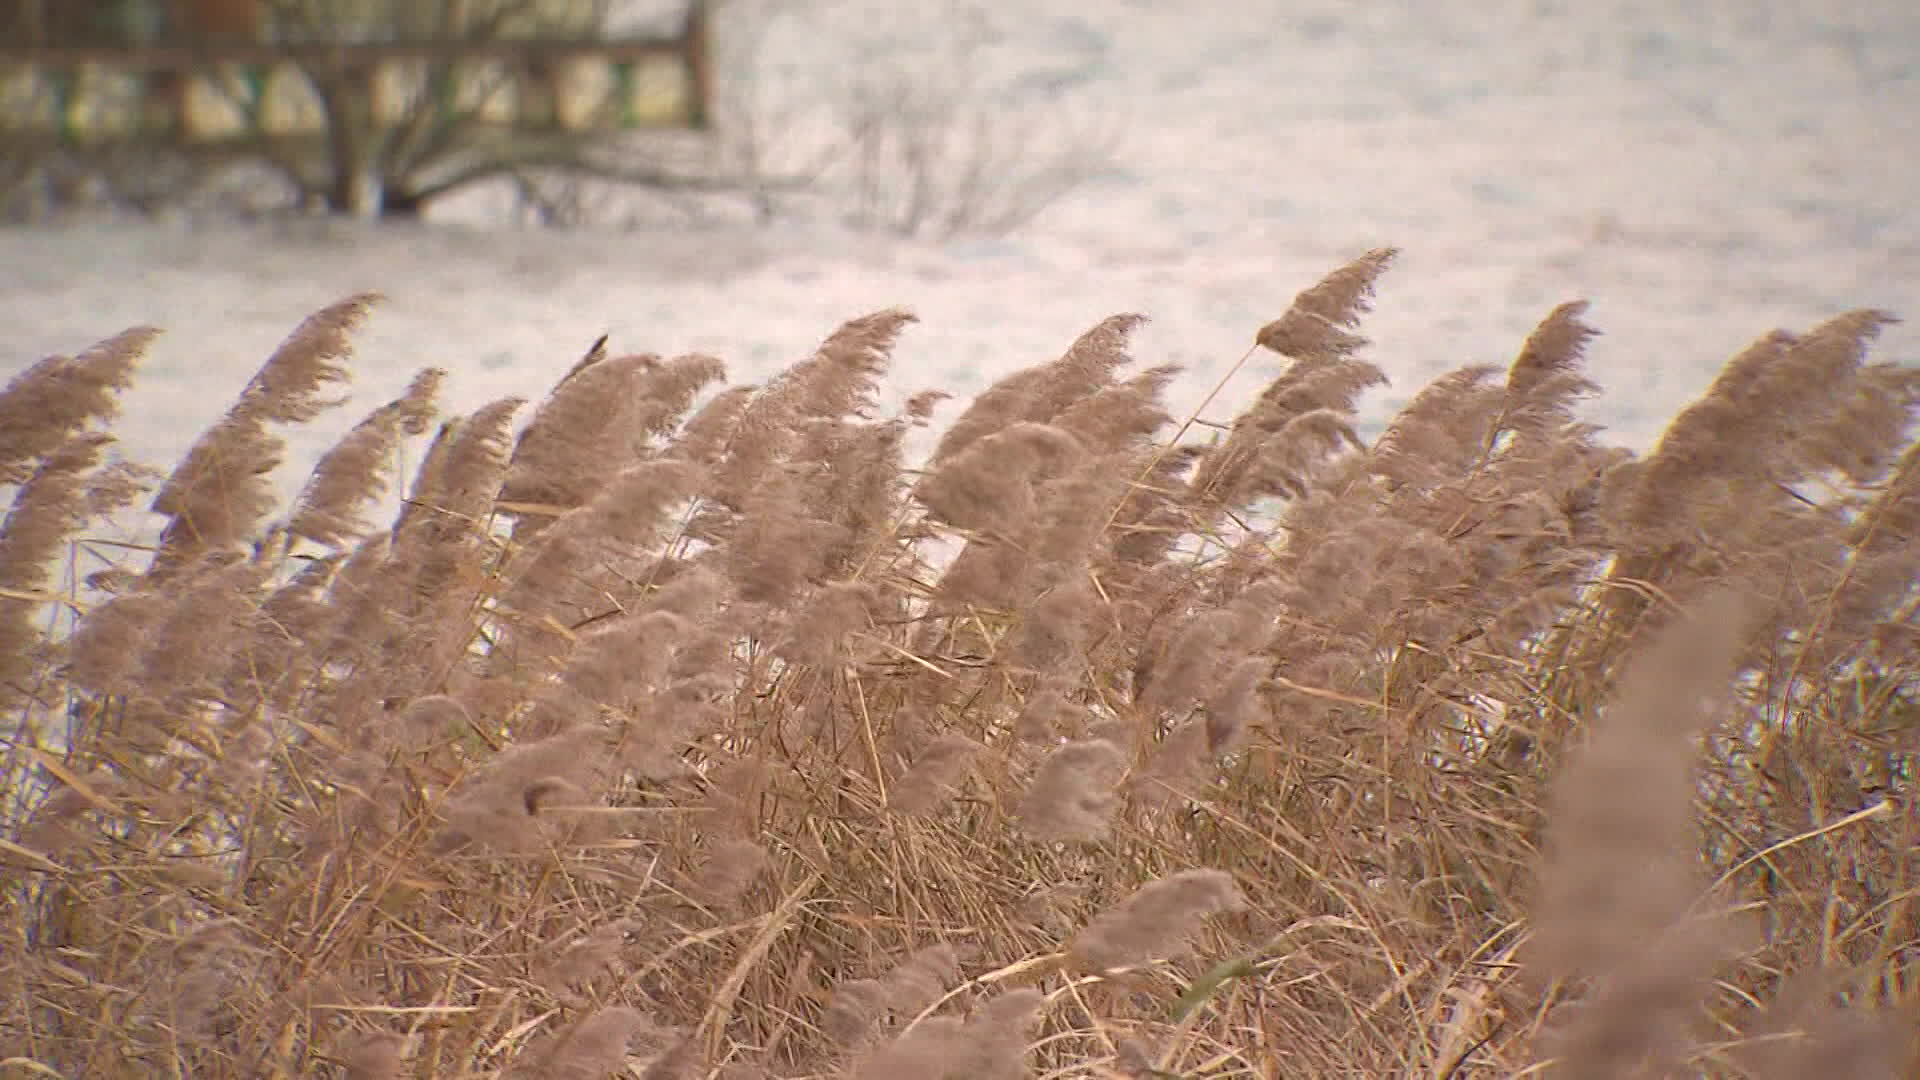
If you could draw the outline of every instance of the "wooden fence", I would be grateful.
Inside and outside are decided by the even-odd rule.
[[[711,92],[705,4],[694,0],[677,35],[641,38],[509,36],[453,40],[269,41],[228,34],[115,41],[29,38],[0,30],[0,128],[11,138],[36,137],[63,143],[161,141],[194,144],[319,136],[327,129],[321,85],[352,85],[364,94],[375,127],[399,124],[424,108],[513,132],[541,133],[648,128],[699,128],[707,124]]]

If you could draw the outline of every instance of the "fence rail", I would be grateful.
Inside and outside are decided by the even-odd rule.
[[[61,142],[157,141],[209,143],[323,135],[327,122],[322,93],[349,86],[364,94],[376,126],[398,124],[426,105],[510,132],[569,132],[647,128],[700,128],[707,125],[711,87],[704,4],[695,2],[677,35],[637,38],[516,37],[348,42],[305,41],[269,42],[212,38],[189,43],[162,41],[136,44],[0,42],[0,126],[11,138],[36,137]]]

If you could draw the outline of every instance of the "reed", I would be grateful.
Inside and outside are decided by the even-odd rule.
[[[1920,938],[1915,798],[1920,373],[1868,359],[1879,311],[1761,337],[1641,456],[1607,445],[1587,417],[1584,304],[1552,310],[1506,370],[1467,367],[1433,380],[1371,441],[1355,429],[1363,395],[1386,380],[1359,328],[1393,252],[1373,251],[1306,288],[1254,341],[1285,363],[1237,416],[1172,417],[1160,397],[1177,371],[1135,362],[1124,314],[952,411],[923,464],[903,449],[942,407],[937,387],[888,415],[878,393],[911,314],[891,309],[850,321],[764,386],[728,386],[720,360],[592,351],[531,411],[518,398],[439,418],[435,369],[351,427],[289,507],[271,497],[285,429],[329,410],[371,295],[327,307],[292,333],[170,475],[107,459],[116,405],[153,333],[138,329],[21,372],[0,394],[0,478],[13,497],[0,537],[0,696],[7,711],[0,835],[0,1071],[76,1077],[1118,1077],[1912,1076]],[[142,498],[164,524],[136,559],[89,538]]]

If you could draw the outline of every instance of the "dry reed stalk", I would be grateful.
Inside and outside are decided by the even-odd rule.
[[[1291,361],[1230,423],[1166,413],[1172,369],[1128,355],[1137,315],[1103,320],[1054,360],[1004,378],[958,411],[922,471],[902,458],[907,432],[931,418],[937,390],[878,417],[879,385],[912,315],[890,308],[850,321],[764,387],[724,387],[717,359],[590,351],[515,434],[516,397],[427,429],[436,373],[347,432],[278,521],[265,471],[282,455],[277,426],[319,416],[369,297],[328,307],[295,332],[159,488],[163,541],[108,566],[83,532],[140,492],[141,472],[103,459],[114,406],[150,331],[37,365],[0,392],[0,433],[0,482],[15,484],[0,538],[0,680],[7,710],[0,826],[0,1044],[28,1069],[89,1076],[421,1075],[874,1076],[1351,1075],[1447,1078],[1664,1069],[1718,1075],[1910,1075],[1914,1052],[1884,1033],[1916,1000],[1914,671],[1920,668],[1913,425],[1920,379],[1864,355],[1885,315],[1859,311],[1745,351],[1644,457],[1605,445],[1587,416],[1585,304],[1549,311],[1505,371],[1469,366],[1419,388],[1377,439],[1362,438],[1363,395],[1384,381],[1359,324],[1392,252],[1380,250],[1308,286],[1256,339]],[[428,442],[391,527],[369,526],[390,459],[413,438]],[[1725,938],[1691,906],[1741,905],[1766,935]],[[1673,622],[1732,586],[1749,619]],[[1185,438],[1203,420],[1227,433],[1205,446]]]

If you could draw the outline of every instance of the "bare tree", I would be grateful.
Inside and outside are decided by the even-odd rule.
[[[607,40],[607,0],[559,8],[534,0],[384,0],[346,4],[333,0],[271,0],[271,10],[288,38],[318,41],[425,41],[446,46],[425,52],[395,102],[376,102],[380,89],[349,53],[304,55],[300,66],[311,81],[324,111],[325,153],[309,158],[265,147],[267,160],[310,201],[318,201],[332,211],[367,216],[413,216],[439,197],[472,184],[538,172],[595,178],[624,184],[704,186],[710,180],[673,174],[650,162],[636,159],[630,142],[603,130],[502,128],[494,119],[512,84],[506,73],[514,64],[537,69],[545,62],[534,44],[542,39]],[[693,0],[688,20],[704,19],[701,0]],[[475,63],[473,55],[482,50],[491,62]]]

